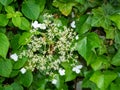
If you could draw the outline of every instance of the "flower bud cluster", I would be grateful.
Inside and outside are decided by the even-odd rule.
[[[27,49],[20,53],[19,57],[28,57],[27,63],[26,63],[24,67],[29,70],[34,71],[36,69],[40,71],[42,73],[46,75],[51,75],[55,73],[55,72],[60,74],[61,75],[65,75],[65,70],[64,70],[60,68],[64,68],[60,66],[62,62],[67,62],[74,66],[78,64],[77,58],[78,58],[76,54],[74,53],[75,49],[75,45],[74,45],[76,34],[73,29],[69,28],[65,26],[61,26],[61,24],[56,24],[54,21],[55,17],[54,19],[53,15],[45,14],[44,13],[43,18],[44,19],[42,23],[45,26],[47,26],[43,29],[41,29],[40,24],[36,21],[32,23],[33,28],[30,32],[34,35],[31,36],[31,40],[27,45]],[[38,33],[36,36],[35,32],[39,32]],[[55,79],[53,83],[56,82]]]

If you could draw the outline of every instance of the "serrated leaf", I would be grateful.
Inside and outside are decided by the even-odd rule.
[[[11,60],[6,60],[0,59],[0,76],[6,77],[10,77],[9,76],[12,70],[12,65],[10,61]]]
[[[0,34],[0,56],[3,56],[1,57],[6,58],[7,53],[9,48],[9,43],[8,39],[5,34],[1,33]]]
[[[2,14],[0,14],[0,26],[6,26],[8,23],[9,19],[7,19],[6,15]]]
[[[39,4],[38,4],[33,0],[28,0],[30,1],[25,1],[22,5],[22,11],[25,16],[30,19],[35,20],[37,19],[40,13],[40,9]]]
[[[13,0],[0,0],[0,3],[5,6],[9,5]]]

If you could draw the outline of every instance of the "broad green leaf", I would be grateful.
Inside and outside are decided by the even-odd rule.
[[[120,29],[120,23],[119,18],[120,20],[120,15],[119,14],[115,14],[111,16],[110,15],[110,19],[117,25],[118,29]]]
[[[19,45],[25,45],[30,42],[31,37],[31,33],[27,32],[25,32],[20,36],[19,40],[18,44],[19,42]]]
[[[30,29],[30,23],[26,18],[22,17],[21,18],[21,25],[18,27],[22,30],[24,30],[29,31]]]
[[[17,16],[18,17],[12,17],[12,23],[15,25],[13,26],[19,27],[21,24],[21,17]]]
[[[100,46],[100,40],[98,36],[96,36],[98,35],[94,33],[90,33],[85,36],[79,39],[79,41],[78,41],[76,49],[78,50],[79,54],[87,60],[88,57],[89,59],[89,54],[90,56],[91,52],[95,52],[95,48],[101,47]]]
[[[80,16],[80,18],[77,22],[76,20],[76,31],[80,34],[78,35],[86,33],[91,27],[90,22],[91,24],[91,17],[87,15]]]
[[[76,78],[77,74],[76,76],[76,73],[73,73],[72,68],[70,65],[71,64],[67,62],[63,62],[65,63],[62,63],[63,68],[64,66],[65,72],[65,79],[66,83],[68,81],[70,81]]]
[[[56,8],[60,8],[59,9],[62,13],[63,15],[68,16],[72,10],[72,7],[77,4],[73,2],[65,2],[63,3],[56,0],[53,1],[53,6],[58,7]]]
[[[5,87],[4,85],[4,90],[14,90],[11,85],[6,85]]]
[[[38,3],[40,8],[40,13],[43,11],[46,3],[46,0],[36,0],[36,3]]]
[[[0,14],[0,26],[6,26],[7,25],[9,20],[7,19],[6,15],[2,14]]]
[[[11,60],[6,60],[0,59],[0,76],[6,77],[10,77],[9,76],[12,70],[12,65],[10,61]]]
[[[45,90],[45,87],[48,80],[47,79],[43,79],[38,82],[39,86],[40,87],[36,90]]]
[[[6,58],[6,56],[8,52],[9,47],[9,43],[8,39],[5,34],[1,33],[0,34],[0,56],[3,56],[1,57]]]
[[[20,82],[23,86],[28,87],[30,86],[33,80],[33,76],[31,71],[27,71],[26,73],[21,75],[19,78]]]
[[[6,6],[5,9],[6,12],[9,13],[15,13],[15,11],[14,7],[10,6]]]
[[[116,66],[120,66],[120,48],[117,53],[116,53],[112,59],[111,65],[112,64]]]
[[[111,24],[111,23],[108,16],[105,11],[104,8],[100,7],[93,9],[92,12],[93,15],[91,25],[95,27],[102,27],[106,29],[109,29],[109,27]]]
[[[99,90],[106,90],[109,85],[110,85],[112,81],[116,79],[117,75],[117,74],[111,71],[105,71],[103,72],[98,71],[94,72],[95,73],[91,76],[90,80],[95,83],[98,87],[99,88],[101,89]]]
[[[11,84],[11,85],[13,89],[14,90],[23,90],[23,87],[19,84],[15,82]]]
[[[14,63],[13,68],[14,69],[18,69],[22,68],[25,63],[27,60],[27,58],[23,57],[23,58],[18,60],[18,61]]]
[[[111,82],[110,89],[111,90],[119,90],[120,89],[120,85],[119,85],[112,83]]]
[[[0,3],[5,6],[9,5],[13,0],[0,0]]]
[[[36,3],[35,0],[28,0],[30,1],[25,1],[22,5],[22,12],[26,17],[30,19],[35,20],[37,19],[40,13],[40,8],[39,4]]]

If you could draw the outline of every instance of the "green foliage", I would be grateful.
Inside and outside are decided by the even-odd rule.
[[[13,0],[1,0],[0,3],[5,6],[9,5],[12,1],[13,3]]]

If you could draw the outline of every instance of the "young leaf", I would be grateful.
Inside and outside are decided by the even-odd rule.
[[[6,77],[10,77],[9,76],[12,70],[12,65],[10,61],[11,60],[6,60],[0,59],[0,76]]]
[[[0,56],[3,56],[1,57],[6,58],[7,52],[8,52],[9,44],[8,38],[7,38],[5,34],[1,33],[0,34]]]
[[[12,17],[12,23],[15,25],[13,26],[19,27],[21,24],[21,17],[19,16],[15,16],[17,17]]]
[[[0,3],[5,6],[9,5],[13,0],[0,0]]]
[[[0,14],[0,26],[6,26],[7,25],[9,20],[7,19],[6,15],[2,14]]]
[[[37,19],[40,13],[40,8],[39,4],[38,4],[33,0],[28,0],[30,1],[25,1],[22,5],[22,11],[25,16],[30,19],[35,20]]]

